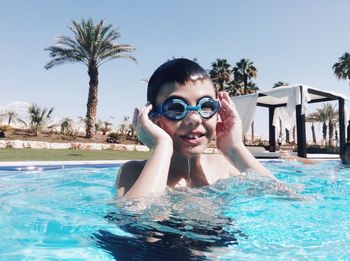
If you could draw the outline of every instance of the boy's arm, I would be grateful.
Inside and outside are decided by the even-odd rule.
[[[136,109],[134,113],[133,124],[135,131],[141,141],[151,149],[151,153],[150,157],[144,166],[141,172],[139,171],[131,186],[130,189],[124,189],[123,197],[132,198],[146,196],[151,193],[164,191],[166,188],[171,158],[173,153],[173,146],[171,137],[162,129],[151,121],[148,115],[152,108],[152,104],[146,104],[146,106],[140,111]],[[127,176],[127,173],[123,174]]]
[[[145,196],[151,193],[163,192],[166,188],[169,169],[172,152],[172,146],[160,145],[152,149],[150,157],[145,164],[142,169],[137,168],[136,173],[134,168],[126,166],[121,171],[120,176],[117,181],[117,188],[120,189],[119,193],[126,198],[135,198]]]
[[[219,93],[219,98],[221,105],[219,112],[219,114],[222,122],[218,122],[217,131],[217,143],[218,149],[222,151],[222,152],[229,161],[238,168],[239,171],[243,172],[249,169],[257,171],[260,175],[269,177],[272,179],[277,180],[258,160],[254,157],[244,145],[242,139],[242,125],[241,120],[235,107],[232,101],[229,96],[226,92]]]
[[[247,171],[245,170],[251,169],[263,176],[265,176],[277,181],[277,180],[271,173],[271,172],[264,167],[250,152],[243,144],[240,147],[236,147],[224,152],[225,157],[242,172]]]

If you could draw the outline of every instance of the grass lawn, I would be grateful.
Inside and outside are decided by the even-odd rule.
[[[3,161],[54,161],[95,160],[119,160],[142,159],[147,159],[151,152],[127,151],[98,150],[83,150],[61,149],[20,149],[6,148],[4,149],[0,149],[0,162]]]

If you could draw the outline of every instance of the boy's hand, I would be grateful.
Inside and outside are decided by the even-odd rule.
[[[218,121],[216,130],[217,134],[217,145],[218,149],[222,151],[224,154],[230,150],[234,149],[238,149],[244,146],[242,139],[242,125],[241,120],[237,111],[232,101],[227,92],[220,92],[218,95],[221,104],[219,112],[220,120]]]
[[[149,118],[149,114],[152,109],[152,104],[148,103],[139,111],[136,107],[134,112],[132,125],[140,141],[146,145],[151,149],[160,144],[165,144],[172,147],[172,140],[170,136],[161,128],[152,122]]]

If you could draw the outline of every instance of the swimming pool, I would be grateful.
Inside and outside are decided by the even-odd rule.
[[[126,201],[115,197],[114,179],[119,165],[74,166],[67,168],[56,166],[25,169],[0,167],[0,259],[9,260],[149,260],[213,260],[269,260],[350,259],[350,168],[341,165],[339,161],[325,161],[316,165],[303,165],[299,163],[263,162],[274,174],[292,189],[298,192],[298,196],[289,196],[277,189],[273,183],[257,178],[252,172],[244,179],[231,178],[200,189],[185,189],[171,190],[159,197],[148,198],[141,201]]]

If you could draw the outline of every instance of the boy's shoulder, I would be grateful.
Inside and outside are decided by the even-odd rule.
[[[222,153],[214,153],[212,154],[206,154],[205,160],[211,164],[215,166],[215,170],[214,168],[213,171],[217,171],[221,173],[225,176],[227,175],[230,176],[236,176],[241,174],[235,166],[230,162],[228,160]]]
[[[125,194],[132,186],[136,181],[143,169],[147,161],[148,160],[144,160],[136,161],[138,160],[133,160],[131,161],[125,162],[120,168],[118,174],[116,182],[116,187],[120,195],[121,194]]]
[[[148,160],[132,160],[124,163],[120,168],[119,172],[119,176],[121,176],[122,174],[123,178],[125,178],[124,176],[131,178],[134,177],[137,179],[145,165],[147,161]]]
[[[130,170],[142,168],[140,169],[142,170],[147,161],[148,160],[132,160],[125,162],[121,167],[121,169],[125,169]]]

